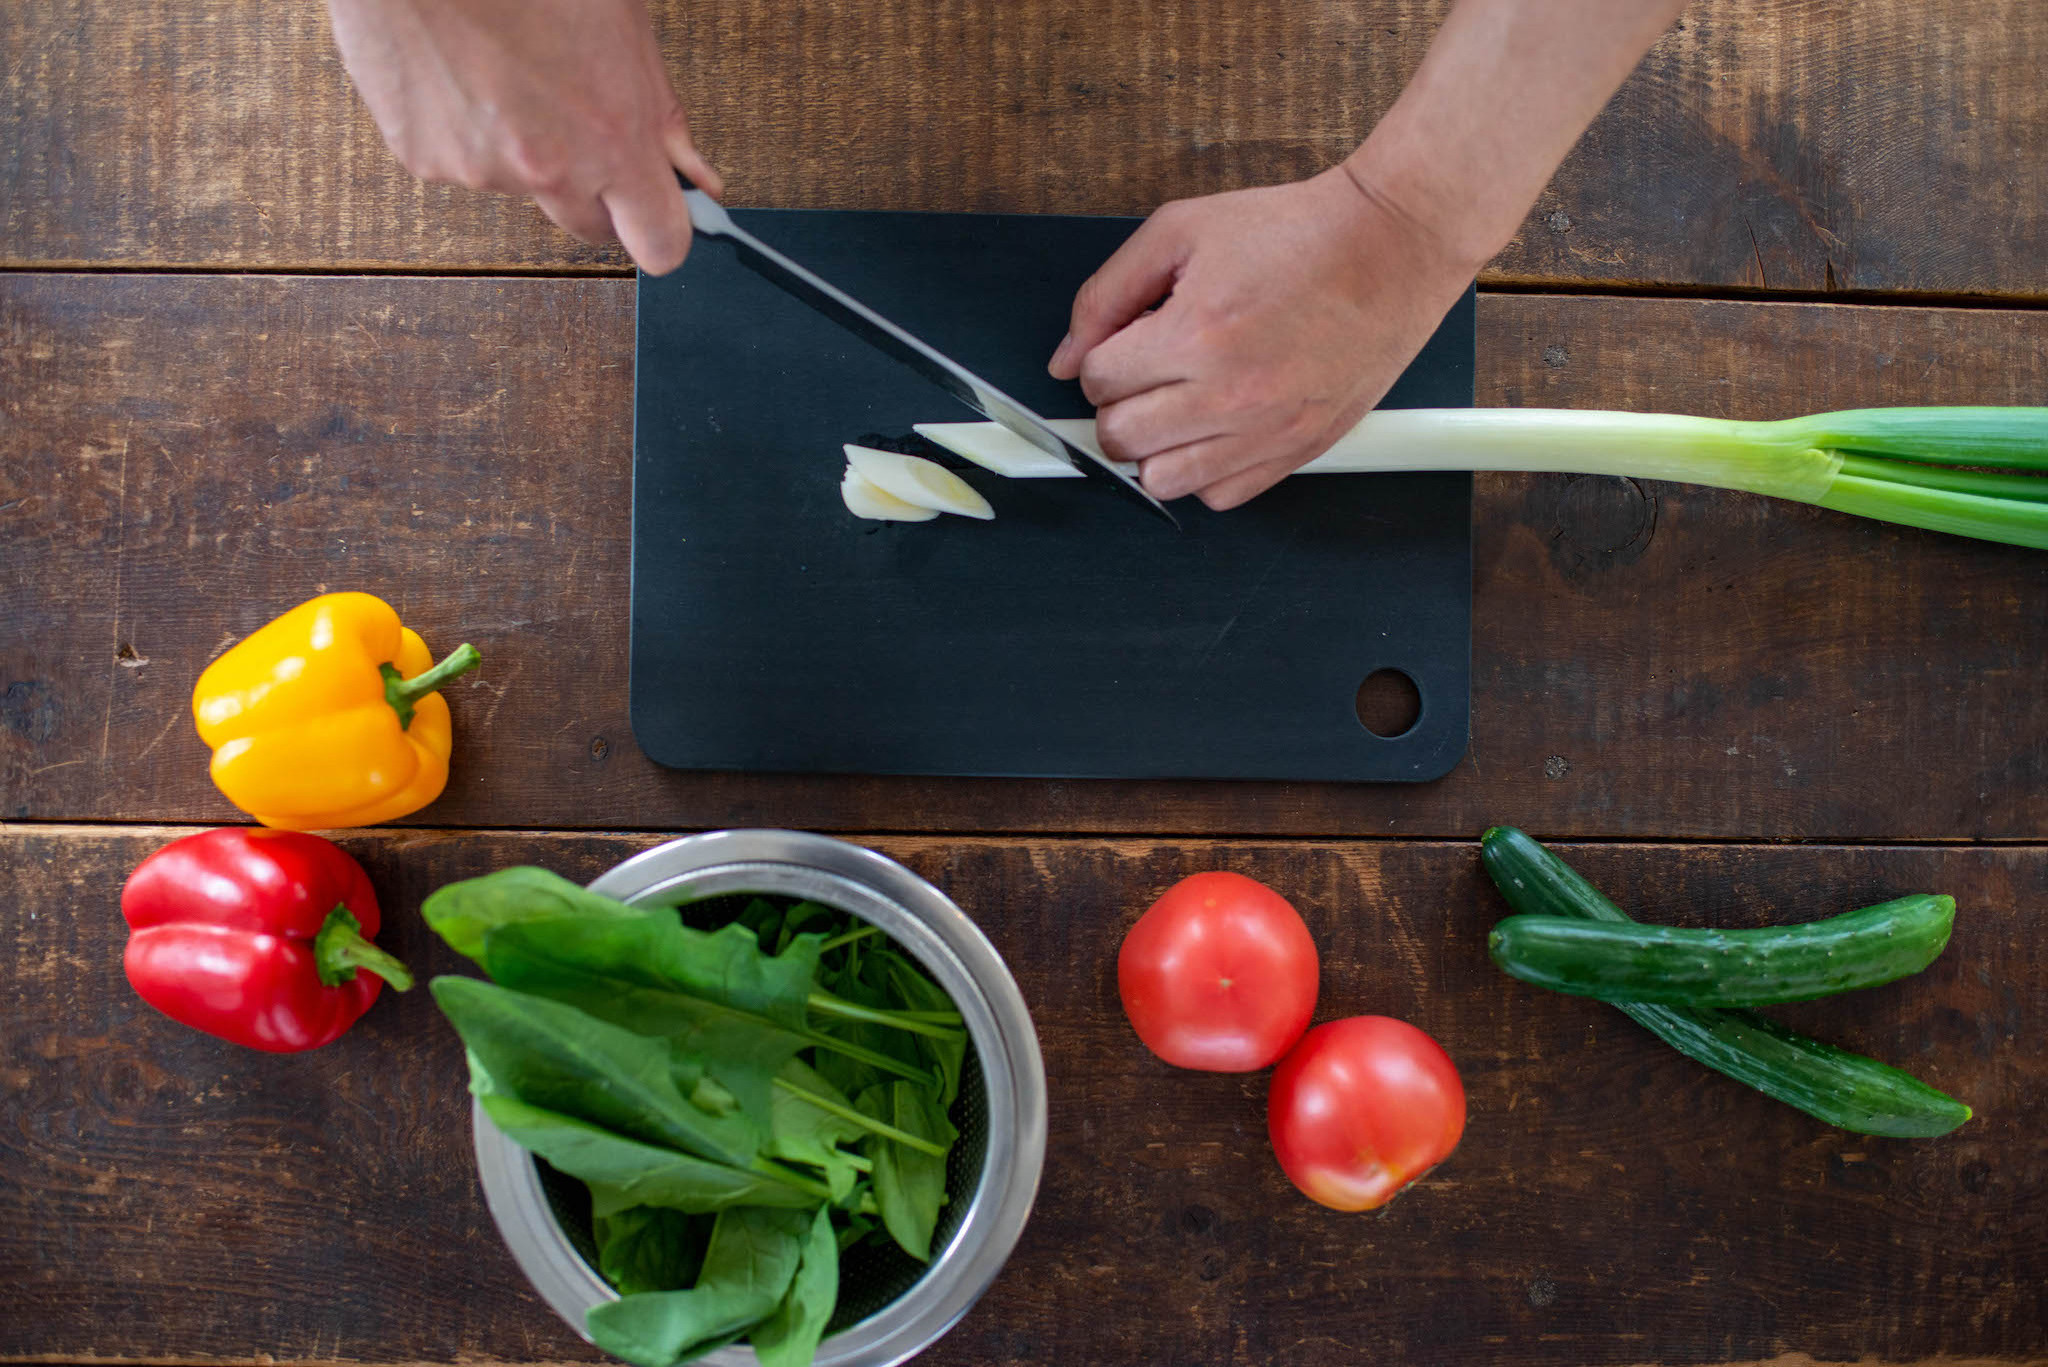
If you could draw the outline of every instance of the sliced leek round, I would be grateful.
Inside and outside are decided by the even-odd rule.
[[[844,447],[850,469],[875,488],[913,506],[981,520],[992,520],[995,511],[984,497],[961,478],[932,461],[918,457],[848,444]]]
[[[843,503],[855,516],[866,519],[884,521],[919,522],[935,519],[939,515],[936,509],[917,506],[896,497],[868,482],[850,463],[842,479],[841,492]]]

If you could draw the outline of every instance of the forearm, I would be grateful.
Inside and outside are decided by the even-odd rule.
[[[1631,71],[1684,7],[1684,0],[1457,0],[1411,82],[1345,167],[1369,197],[1431,235],[1446,253],[1475,271],[1507,243],[1570,149]]]

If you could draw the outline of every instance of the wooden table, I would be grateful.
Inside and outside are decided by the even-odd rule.
[[[1038,1212],[1003,1277],[929,1361],[1085,1363],[2048,1362],[2048,952],[2036,918],[2048,896],[2048,558],[1736,495],[1615,479],[1481,477],[1477,489],[1473,746],[1451,778],[1423,787],[691,776],[656,769],[633,746],[625,694],[632,281],[620,255],[572,247],[525,204],[415,184],[395,166],[350,92],[311,2],[42,0],[0,8],[0,825],[7,944],[0,975],[0,1359],[54,1363],[543,1362],[595,1356],[530,1294],[485,1215],[472,1174],[459,1050],[423,993],[384,1000],[344,1041],[310,1056],[255,1056],[170,1024],[136,1001],[121,976],[117,888],[143,854],[184,830],[239,819],[210,786],[186,709],[194,675],[222,646],[320,589],[375,589],[442,646],[473,639],[489,663],[453,690],[460,756],[447,796],[403,827],[345,835],[389,907],[387,943],[426,972],[453,966],[414,914],[439,882],[526,860],[583,878],[677,830],[771,824],[845,833],[901,859],[954,894],[1008,956],[1037,1017],[1052,1088],[1051,1143]],[[2048,403],[2048,9],[2015,1],[1838,4],[1698,3],[1608,110],[1481,285],[1478,401],[1768,416],[1875,403]],[[1443,7],[1384,0],[966,1],[673,0],[656,17],[698,124],[742,204],[1136,213],[1166,198],[1301,175],[1338,157],[1392,99]],[[1976,1105],[1979,1117],[1943,1141],[1894,1143],[1835,1132],[1683,1061],[1604,1006],[1527,991],[1489,967],[1483,935],[1503,908],[1477,870],[1473,837],[1503,820],[1555,839],[1621,899],[1658,918],[1752,923],[1817,916],[1913,888],[1954,892],[1962,908],[1949,952],[1920,978],[1782,1014],[1824,1038],[1898,1062]],[[1122,928],[1176,877],[1213,867],[1265,878],[1302,906],[1325,953],[1322,1015],[1390,1012],[1435,1033],[1465,1072],[1472,1122],[1456,1157],[1382,1216],[1340,1217],[1296,1197],[1267,1152],[1261,1078],[1171,1073],[1134,1044],[1109,971]]]

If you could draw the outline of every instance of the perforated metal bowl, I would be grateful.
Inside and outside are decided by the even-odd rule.
[[[742,829],[684,837],[633,857],[589,884],[592,889],[635,905],[677,905],[693,922],[731,919],[720,900],[762,894],[817,900],[874,924],[920,963],[952,998],[964,1019],[971,1041],[952,1118],[961,1135],[948,1160],[947,1191],[928,1266],[871,1240],[848,1252],[842,1262],[839,1306],[816,1357],[817,1367],[891,1367],[927,1347],[959,1320],[993,1280],[1019,1238],[1035,1197],[1046,1143],[1046,1088],[1036,1035],[1015,981],[986,937],[946,895],[894,861],[867,849],[810,833]],[[588,1309],[617,1295],[595,1270],[587,1190],[550,1170],[499,1132],[479,1106],[473,1106],[474,1145],[487,1205],[509,1249],[541,1297],[581,1336]],[[736,1344],[700,1359],[724,1367],[756,1363],[752,1349]]]

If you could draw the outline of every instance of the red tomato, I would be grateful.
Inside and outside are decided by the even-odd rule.
[[[1318,956],[1307,927],[1289,902],[1257,881],[1228,871],[1189,876],[1167,891],[1138,921],[1123,940],[1118,962],[1118,985],[1125,1012],[1142,1042],[1164,1061],[1180,1067],[1223,1072],[1253,1071],[1268,1066],[1285,1054],[1308,1026],[1317,996]]]
[[[1296,1186],[1313,1200],[1338,1210],[1357,1211],[1380,1207],[1447,1157],[1459,1142],[1467,1115],[1464,1089],[1452,1060],[1434,1040],[1413,1025],[1385,1016],[1359,1016],[1326,1023],[1309,1032],[1275,1070],[1269,1091],[1268,1130],[1279,1163]]]

